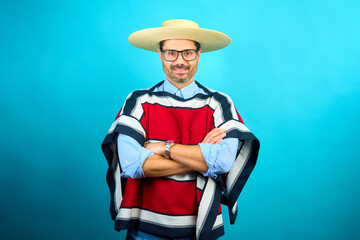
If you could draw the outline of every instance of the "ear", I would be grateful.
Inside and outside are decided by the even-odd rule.
[[[160,59],[162,62],[162,52],[161,54],[159,47],[157,50],[159,54]]]
[[[201,49],[200,47],[198,54],[198,57],[197,58],[199,62],[200,58]]]

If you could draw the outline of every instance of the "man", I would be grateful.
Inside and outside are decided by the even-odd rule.
[[[227,95],[210,90],[194,80],[201,53],[216,50],[227,46],[231,39],[223,33],[200,28],[196,23],[186,20],[167,20],[158,28],[145,29],[134,33],[128,38],[130,43],[140,48],[158,52],[166,76],[165,80],[148,89],[135,91],[130,94],[111,127],[102,145],[103,151],[109,163],[107,180],[111,193],[111,214],[115,222],[115,229],[119,231],[128,228],[127,239],[216,239],[224,234],[221,211],[221,203],[228,206],[231,225],[235,222],[237,211],[237,199],[256,162],[260,142],[244,125],[231,100]]]

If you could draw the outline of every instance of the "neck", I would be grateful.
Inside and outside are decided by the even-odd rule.
[[[178,89],[181,89],[187,86],[193,82],[194,80],[194,78],[191,79],[186,82],[182,83],[176,82],[170,79],[166,76],[167,80],[172,84]]]

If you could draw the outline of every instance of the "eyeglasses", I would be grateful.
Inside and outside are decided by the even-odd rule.
[[[191,61],[195,60],[199,51],[200,50],[189,49],[187,49],[182,51],[172,50],[160,50],[161,53],[162,51],[163,58],[167,61],[171,62],[176,61],[179,55],[179,53],[181,53],[184,60],[187,61]]]

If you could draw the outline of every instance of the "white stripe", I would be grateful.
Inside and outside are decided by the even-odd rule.
[[[122,201],[122,193],[120,179],[120,171],[119,164],[117,164],[116,167],[115,171],[113,175],[113,176],[115,180],[115,185],[114,202],[116,212],[118,212],[120,205]]]
[[[108,132],[108,134],[111,134],[114,130],[120,119],[118,117],[112,124]]]
[[[141,100],[142,96],[136,99],[136,103],[134,109],[132,109],[131,114],[133,116],[137,119],[141,119],[142,115],[143,115],[144,111],[141,104],[142,103]],[[148,95],[147,93],[146,95]]]
[[[197,185],[196,183],[197,188],[200,188],[198,189],[203,190],[205,183],[205,179],[203,177],[199,176],[197,178]]]
[[[199,235],[202,230],[203,227],[206,219],[211,208],[211,206],[214,200],[215,189],[216,187],[216,183],[212,178],[208,178],[208,180],[203,192],[199,206],[198,212],[198,216],[196,226],[196,235],[199,239]]]
[[[196,109],[201,108],[205,106],[209,106],[210,108],[215,110],[214,114],[215,126],[219,126],[220,124],[224,122],[223,114],[224,110],[222,109],[219,101],[212,97],[204,98],[206,99],[199,98],[195,98],[185,101],[180,101],[170,96],[161,96],[151,95],[147,93],[136,98],[136,103],[134,108],[131,112],[131,115],[137,119],[141,119],[141,118],[144,113],[142,106],[142,104],[146,103],[153,104],[158,104],[166,107],[185,108],[191,108]],[[235,107],[230,97],[224,93],[216,92],[226,98],[230,106],[230,111],[233,119],[239,120],[236,111]],[[130,94],[127,100],[134,95]],[[214,92],[212,89],[208,89],[209,91]]]
[[[180,101],[170,96],[161,96],[151,95],[147,93],[140,96],[136,99],[136,103],[134,108],[131,112],[131,115],[137,119],[141,119],[141,118],[144,113],[142,106],[145,103],[154,104],[158,104],[166,107],[185,108],[199,109],[205,106],[209,106],[210,108],[215,110],[214,115],[213,113],[215,127],[217,127],[224,122],[223,112],[224,112],[219,101],[212,97],[209,97],[205,99],[199,98],[194,98],[187,101]],[[227,99],[230,105],[230,109],[231,113],[233,119],[239,120],[235,108],[231,99],[228,95],[217,92],[221,95]]]
[[[137,98],[140,100],[135,104],[141,106],[141,104],[147,103],[152,104],[157,104],[168,107],[185,108],[191,108],[195,109],[197,108],[201,108],[208,105],[214,110],[217,105],[217,101],[211,101],[212,98],[210,97],[204,99],[200,98],[195,98],[185,101],[180,101],[170,96],[158,96],[154,95],[150,96],[149,94],[145,94]],[[143,113],[140,114],[141,111],[137,110],[135,111],[134,112],[134,117],[140,118],[142,114]]]
[[[141,134],[141,135],[145,137],[146,135],[146,133],[140,122],[138,120],[131,117],[125,115],[121,115],[119,118],[119,124],[121,124],[129,127],[135,130]]]
[[[113,157],[112,162],[110,167],[111,167],[115,184],[115,191],[113,196],[114,198],[114,207],[116,212],[118,212],[122,199],[121,181],[120,178],[120,170],[119,163],[117,159],[116,146],[117,141],[113,141],[110,146],[113,153]]]
[[[223,226],[223,220],[221,212],[217,217],[214,223],[212,230],[213,230],[219,227]]]
[[[139,121],[133,118],[126,115],[121,115],[115,120],[111,126],[109,131],[108,134],[112,133],[118,124],[124,125],[130,128],[135,130],[140,134],[145,137],[146,135],[146,133],[144,129]]]
[[[214,103],[213,104],[217,106],[215,109],[214,114],[213,112],[214,125],[216,129],[221,123],[223,123],[225,120],[223,114],[223,110],[220,103],[214,98],[213,99]]]
[[[250,132],[250,131],[245,125],[238,121],[233,120],[229,120],[231,121],[228,121],[222,125],[221,126],[220,128],[225,129],[227,133],[228,132],[231,130],[235,129],[239,129],[244,132]]]
[[[208,105],[210,108],[215,109],[218,104],[218,102],[214,100],[215,101],[210,101],[214,98],[209,97],[205,99],[198,98],[194,98],[190,100],[186,101],[179,101],[170,96],[161,96],[151,95],[147,93],[142,95],[137,98],[136,99],[135,107],[133,108],[131,112],[131,116],[135,117],[137,119],[141,119],[141,118],[144,113],[144,111],[142,105],[145,103],[154,104],[158,104],[166,107],[185,108],[189,108],[196,109],[201,108]]]
[[[162,140],[152,139],[148,139],[148,141],[146,142],[152,143],[161,142],[165,142]]]
[[[236,110],[231,98],[227,95],[225,94],[221,94],[226,97],[230,105],[231,105],[230,110],[232,114],[232,118],[238,120],[239,120],[238,117]]]
[[[127,220],[134,219],[150,223],[167,227],[181,228],[186,227],[194,227],[196,222],[196,216],[192,215],[186,216],[171,216],[157,213],[142,209],[136,208],[129,209],[125,208],[120,208],[120,209],[116,217],[116,220]]]
[[[231,210],[232,213],[235,214],[237,210],[237,201],[236,201],[232,209]]]
[[[173,180],[178,181],[191,181],[196,179],[196,174],[195,172],[192,172],[184,174],[179,174],[166,177],[164,178]]]
[[[243,169],[246,164],[252,145],[252,140],[245,140],[243,144],[243,146],[236,160],[235,161],[233,166],[228,175],[227,180],[227,185],[228,193],[229,195],[237,179],[240,175]]]

